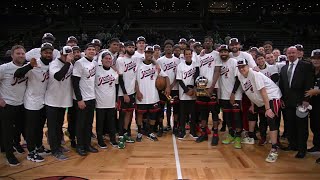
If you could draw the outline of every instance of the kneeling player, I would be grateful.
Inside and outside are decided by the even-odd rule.
[[[170,82],[167,76],[161,69],[158,74],[156,67],[152,62],[152,58],[154,50],[152,46],[147,46],[145,52],[145,60],[139,65],[137,69],[136,84],[136,91],[137,95],[136,100],[138,116],[137,118],[138,122],[138,132],[137,136],[136,141],[141,142],[142,138],[142,133],[141,128],[142,124],[143,114],[149,113],[149,128],[147,134],[148,139],[154,141],[158,141],[157,137],[153,133],[154,127],[157,117],[159,109],[160,111],[159,102],[159,96],[158,91],[155,85],[156,80],[158,75],[166,77],[166,86],[165,95],[170,96]]]

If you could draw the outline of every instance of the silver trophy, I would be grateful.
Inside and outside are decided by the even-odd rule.
[[[209,96],[206,90],[207,85],[208,83],[208,79],[206,77],[202,76],[198,76],[196,79],[196,96]]]

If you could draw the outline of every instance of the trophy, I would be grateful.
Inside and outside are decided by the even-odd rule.
[[[197,76],[195,83],[196,81],[196,96],[209,96],[206,90],[207,84],[208,84],[208,80],[207,78],[203,76],[199,76],[198,78]]]

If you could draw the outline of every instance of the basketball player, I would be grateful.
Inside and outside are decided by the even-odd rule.
[[[166,40],[164,43],[164,53],[166,54],[157,61],[163,71],[167,74],[170,81],[170,86],[171,92],[170,96],[173,98],[173,102],[166,101],[167,108],[166,111],[167,123],[167,127],[163,129],[165,130],[163,131],[170,131],[171,129],[170,118],[171,120],[171,107],[173,107],[173,116],[174,118],[173,131],[176,135],[178,131],[179,111],[179,95],[178,84],[176,80],[176,73],[177,67],[180,63],[180,59],[174,57],[172,53],[174,44],[172,40]]]
[[[268,124],[270,129],[270,136],[272,147],[270,152],[266,159],[267,162],[276,162],[278,156],[277,137],[277,128],[276,121],[275,117],[278,116],[278,111],[280,107],[280,99],[282,95],[280,90],[278,86],[270,79],[262,74],[261,72],[257,72],[249,68],[248,61],[244,59],[238,59],[238,68],[240,73],[238,75],[239,80],[242,87],[248,97],[255,106],[251,106],[249,110],[253,113],[259,111],[263,111],[267,119]]]
[[[28,86],[27,86],[24,98],[24,102],[26,121],[25,125],[27,146],[29,153],[27,159],[34,162],[43,162],[44,158],[40,155],[47,155],[51,153],[51,151],[44,148],[42,142],[44,125],[46,121],[46,113],[44,103],[45,98],[45,94],[47,87],[49,76],[49,64],[52,60],[52,56],[54,48],[49,44],[45,44],[41,49],[41,57],[38,59],[31,59],[29,64],[19,69],[14,73],[17,78],[28,77]]]
[[[208,133],[209,131],[207,125],[210,111],[212,113],[213,127],[213,135],[211,145],[216,146],[219,140],[218,131],[219,119],[218,114],[220,113],[220,109],[217,102],[217,89],[218,87],[216,83],[219,77],[222,64],[218,51],[213,50],[213,39],[209,36],[204,38],[204,41],[203,45],[205,54],[197,59],[197,65],[199,68],[199,75],[205,77],[208,81],[207,86],[208,92],[208,96],[201,96],[197,97],[196,103],[199,108],[201,123],[201,135],[196,142],[202,142],[208,140]]]
[[[41,47],[39,48],[34,48],[27,52],[26,55],[26,60],[29,61],[33,58],[38,59],[41,57],[40,51],[41,53]],[[50,33],[45,33],[42,38],[42,43],[50,43],[52,46],[55,40],[55,37]],[[53,54],[53,59],[58,58],[60,56],[60,52],[56,49],[54,49]]]
[[[155,61],[159,59],[161,56],[161,47],[157,44],[153,46],[154,49],[153,58]]]
[[[95,83],[96,105],[96,128],[97,134],[98,146],[103,149],[108,148],[103,139],[104,129],[107,123],[108,130],[109,128],[110,144],[114,147],[118,147],[118,143],[116,142],[115,129],[115,119],[116,91],[116,87],[115,85],[118,80],[119,75],[116,71],[111,68],[113,61],[112,56],[109,52],[104,52],[101,57],[103,59],[101,60],[102,66],[97,66],[97,69],[95,79]]]
[[[76,148],[76,138],[75,140],[76,134],[76,114],[75,107],[77,106],[77,102],[74,100],[73,99],[73,103],[72,107],[68,107],[68,114],[67,118],[68,122],[68,128],[67,133],[66,133],[70,140],[71,146],[72,148]],[[74,64],[77,60],[81,59],[81,50],[79,46],[73,46],[72,48],[74,59],[73,57],[72,65],[74,65]]]
[[[88,152],[96,153],[99,151],[91,145],[91,139],[93,118],[94,114],[95,102],[95,96],[94,87],[96,68],[96,62],[92,60],[96,54],[96,48],[94,44],[90,43],[85,46],[85,55],[86,56],[75,62],[72,75],[72,81],[74,92],[77,102],[78,106],[76,106],[77,116],[76,131],[77,143],[77,147],[76,152],[81,156],[86,156]]]
[[[219,103],[223,111],[223,118],[227,125],[230,132],[226,136],[226,138],[221,143],[226,144],[234,143],[234,148],[239,149],[241,148],[241,139],[242,123],[240,111],[240,103],[242,96],[242,91],[240,87],[233,93],[233,87],[235,83],[236,79],[236,74],[238,70],[237,67],[237,60],[229,57],[229,50],[227,45],[221,45],[218,50],[220,57],[222,61],[222,65],[221,72],[219,80]],[[231,103],[230,98],[231,94],[235,94],[235,101]],[[235,129],[232,128],[234,123]]]
[[[13,147],[15,147],[18,153],[24,153],[23,149],[19,143],[22,126],[22,122],[24,113],[23,108],[23,102],[27,79],[26,77],[18,78],[13,75],[17,69],[22,67],[25,61],[25,48],[20,45],[16,45],[11,48],[11,53],[12,61],[8,63],[0,65],[0,107],[1,115],[2,141],[4,145],[7,160],[10,166],[16,166],[20,164],[18,160],[13,153]]]
[[[190,134],[193,138],[197,138],[195,126],[195,100],[196,100],[194,87],[194,83],[195,79],[194,76],[196,72],[196,63],[192,61],[192,50],[188,49],[184,49],[184,55],[185,61],[181,61],[179,65],[177,66],[177,70],[176,79],[179,84],[179,96],[180,102],[179,100],[180,112],[180,132],[178,138],[179,140],[183,140],[186,136],[186,131],[185,127],[186,123],[186,117],[190,117],[188,116],[191,115],[191,121]]]
[[[66,42],[66,46],[71,46],[72,47],[77,46],[78,42],[79,41],[75,38],[77,37],[71,36],[69,37],[68,37]]]
[[[143,61],[145,57],[143,56],[145,56],[144,51],[146,44],[146,40],[143,36],[139,36],[136,41],[136,45],[137,49],[132,57],[133,58],[135,58],[139,61],[136,63],[139,63]]]
[[[170,96],[170,82],[168,76],[162,70],[158,71],[156,66],[152,62],[154,50],[153,46],[147,46],[145,52],[145,60],[137,66],[136,80],[136,84],[135,86],[137,94],[136,99],[138,118],[137,116],[138,123],[137,121],[138,127],[138,132],[136,140],[138,142],[142,142],[142,126],[143,114],[148,113],[149,115],[149,127],[147,130],[147,138],[153,141],[158,141],[157,137],[153,134],[154,126],[158,116],[158,111],[160,110],[159,103],[159,94],[155,84],[158,75],[166,78],[166,86],[165,95]]]
[[[128,128],[133,116],[133,114],[135,103],[135,88],[137,59],[132,58],[135,52],[135,45],[133,41],[129,41],[125,43],[125,50],[126,52],[125,56],[117,59],[116,65],[119,75],[119,86],[120,86],[118,94],[119,98],[119,102],[118,105],[125,114],[124,115],[123,130],[119,134],[119,146],[121,149],[125,147],[124,142],[132,143],[136,142],[131,138]]]
[[[179,45],[177,44],[176,43],[173,47],[173,56],[180,59],[180,52],[181,50]]]
[[[72,106],[72,95],[73,91],[72,86],[71,77],[73,65],[72,64],[73,59],[72,48],[69,46],[64,46],[60,53],[60,57],[52,61],[49,66],[49,80],[47,88],[45,95],[45,101],[47,118],[48,134],[50,147],[53,155],[56,159],[61,160],[66,160],[67,156],[64,155],[65,149],[61,147],[61,142],[63,134],[61,133],[66,109]]]
[[[240,51],[240,43],[238,39],[236,38],[231,38],[229,41],[230,54],[230,58],[233,58],[237,60],[241,59],[245,59],[248,61],[249,67],[255,69],[253,70],[259,71],[259,69],[256,64],[253,58],[249,53],[242,51]],[[242,115],[243,127],[245,131],[248,131],[249,129],[248,114],[248,110],[251,105],[250,101],[249,100],[246,96],[247,95],[243,94],[241,103],[242,111]],[[244,138],[242,141],[242,143],[247,143],[251,144],[252,143],[249,138]],[[249,132],[250,139],[251,138],[257,139],[255,133],[250,134]],[[234,96],[233,96],[231,98],[234,102]],[[233,88],[236,89],[238,89],[238,87]]]

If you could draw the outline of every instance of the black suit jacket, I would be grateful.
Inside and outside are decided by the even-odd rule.
[[[312,65],[307,63],[300,60],[299,60],[295,69],[292,80],[291,85],[291,87],[289,87],[289,80],[287,76],[287,72],[289,67],[289,63],[282,67],[280,74],[280,77],[279,86],[282,93],[282,99],[287,107],[295,107],[302,104],[302,101],[308,101],[309,103],[309,98],[305,98],[305,91],[310,89],[313,88],[313,79],[314,75]]]

